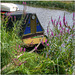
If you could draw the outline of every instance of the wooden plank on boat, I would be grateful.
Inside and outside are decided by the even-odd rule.
[[[34,38],[29,37],[31,38],[23,39],[23,42],[26,44],[38,44],[42,38],[42,37],[35,37],[37,38],[33,37]],[[45,42],[46,38],[47,37],[43,37],[43,39],[42,41]]]

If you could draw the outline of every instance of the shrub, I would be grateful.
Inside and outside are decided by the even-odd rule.
[[[60,66],[61,67],[63,67],[63,69],[59,70],[61,69],[59,67],[58,73],[62,74],[61,73],[63,72],[60,72],[64,69],[65,71],[63,73],[67,72],[66,73],[66,74],[69,73],[71,74],[73,72],[74,60],[74,43],[73,45],[74,37],[74,25],[71,26],[73,27],[68,26],[68,24],[65,19],[66,19],[65,16],[64,14],[63,21],[63,25],[61,22],[59,17],[58,21],[51,19],[51,23],[52,23],[54,28],[53,30],[51,29],[49,24],[50,24],[50,21],[49,23],[47,29],[48,39],[47,37],[46,44],[45,42],[46,48],[44,50],[44,54],[46,58],[49,58],[54,61],[54,63]]]

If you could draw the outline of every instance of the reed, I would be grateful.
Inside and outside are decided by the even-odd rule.
[[[8,17],[5,18],[4,14],[1,18],[2,19],[1,24],[1,61],[2,59],[1,63],[2,62],[1,66],[2,64],[1,68],[2,67],[10,62],[10,57],[9,59],[10,55],[9,56],[8,52],[12,53],[10,52],[14,51],[14,48],[16,47],[16,43],[18,45],[22,43],[22,41],[18,36],[17,31],[15,31],[19,28],[16,27],[17,23],[14,22],[15,25],[14,26],[12,31],[12,29],[9,31],[7,31],[8,21]]]
[[[30,53],[26,52],[26,51],[25,47],[22,47],[23,43],[21,46],[22,41],[21,40],[18,36],[17,33],[18,35],[18,29],[20,28],[21,22],[20,20],[20,23],[15,21],[14,23],[13,21],[14,25],[14,26],[12,30],[8,31],[5,29],[7,29],[8,19],[10,17],[4,18],[4,16],[2,16],[1,31],[1,61],[2,59],[1,63],[2,67],[13,61],[15,63],[11,65],[12,66],[6,68],[6,69],[2,71],[2,74],[71,74],[73,73],[74,59],[74,22],[72,26],[68,26],[68,22],[66,20],[65,13],[62,20],[63,22],[62,24],[60,19],[61,17],[60,15],[57,21],[52,18],[51,19],[48,24],[47,29],[47,33],[48,35],[46,41],[45,39],[45,43],[42,42],[43,46],[45,46],[41,53],[40,54],[33,52],[35,53]],[[17,55],[21,54],[24,53],[22,56],[16,59]],[[53,29],[50,28],[50,24],[53,24]],[[74,17],[75,14],[73,12],[73,21],[75,20]],[[35,46],[36,51],[37,53],[38,49]],[[19,27],[17,29],[17,23]]]

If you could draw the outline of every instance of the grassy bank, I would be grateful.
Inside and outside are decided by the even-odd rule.
[[[26,1],[27,5],[31,6],[40,7],[53,9],[62,9],[70,11],[74,11],[74,6],[75,8],[74,1],[67,1],[69,2],[65,1]],[[16,1],[12,3],[17,3],[22,4],[24,2],[20,1]]]
[[[24,19],[24,18],[19,21],[16,21],[16,17],[15,19],[14,17],[15,21],[13,21],[14,26],[12,30],[10,31],[8,31],[6,30],[8,25],[8,20],[11,19],[12,21],[12,17],[10,15],[5,18],[4,14],[1,18],[2,23],[1,24],[1,68],[2,68],[6,65],[12,62],[12,64],[8,67],[5,68],[2,72],[2,74],[29,74],[27,75],[36,74],[71,74],[73,73],[74,59],[74,41],[73,43],[74,39],[74,24],[72,27],[68,26],[68,23],[67,23],[65,15],[63,17],[63,23],[61,23],[61,20],[59,16],[58,20],[57,22],[55,18],[55,20],[51,18],[51,22],[48,23],[47,30],[48,37],[47,38],[45,41],[45,43],[42,42],[42,45],[45,46],[43,50],[42,48],[42,52],[40,52],[40,54],[37,53],[38,49],[36,49],[36,52],[32,53],[28,53],[27,50],[23,44],[23,43],[19,36],[18,35],[20,29],[20,25],[21,26]],[[51,31],[50,26],[52,23],[53,27],[54,30],[52,30]],[[23,55],[18,58],[16,57],[21,54]],[[73,19],[74,21],[74,17],[73,15]]]

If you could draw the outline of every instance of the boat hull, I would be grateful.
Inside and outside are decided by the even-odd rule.
[[[40,43],[40,42],[42,38],[43,37],[43,38],[42,42],[43,41],[45,44],[46,37],[41,36],[43,35],[41,35],[39,36],[32,37],[25,39],[23,39],[23,42],[27,45],[32,45],[30,44],[34,45]]]

